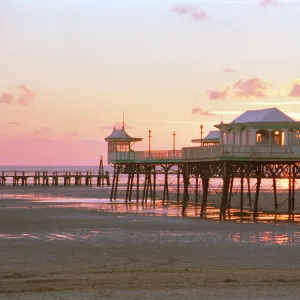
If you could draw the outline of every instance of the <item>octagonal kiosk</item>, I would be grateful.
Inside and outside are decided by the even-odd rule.
[[[133,149],[132,151],[132,146],[135,142],[142,141],[142,138],[134,138],[128,135],[125,130],[124,128],[120,129],[116,129],[114,128],[113,132],[107,137],[105,139],[108,143],[108,163],[114,164],[117,163],[127,162],[134,161],[135,159],[135,153]]]

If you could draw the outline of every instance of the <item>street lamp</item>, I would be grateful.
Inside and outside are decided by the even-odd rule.
[[[149,154],[149,158],[150,158],[151,148],[151,136],[152,138],[151,134],[151,130],[148,131],[149,135],[148,134],[149,142],[149,149],[148,150]]]
[[[200,144],[202,147],[203,143],[203,126],[201,123],[200,128]]]
[[[176,133],[174,132],[172,133],[173,139],[173,152],[175,155],[175,141]]]

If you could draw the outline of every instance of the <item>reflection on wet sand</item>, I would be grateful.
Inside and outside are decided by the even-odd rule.
[[[30,209],[41,208],[65,208],[82,209],[100,211],[124,213],[137,213],[146,216],[163,216],[182,217],[182,205],[176,201],[164,201],[157,199],[154,203],[149,201],[144,203],[133,200],[127,203],[122,199],[111,201],[106,198],[102,199],[96,198],[86,198],[82,197],[78,198],[73,197],[69,197],[58,195],[29,193],[27,194],[3,194],[2,197],[8,199],[14,199],[23,200],[23,206],[15,206],[9,208],[26,208]],[[253,223],[253,209],[246,205],[242,214],[238,208],[231,208],[230,212],[227,216],[228,220],[235,221],[239,223]],[[288,221],[289,217],[287,212],[277,212],[277,213],[265,211],[257,217],[256,222],[268,223],[273,222],[277,223],[283,221]],[[207,219],[218,220],[219,216],[219,207],[216,206],[215,200],[208,202],[205,217]],[[200,217],[200,211],[201,203],[196,204],[191,201],[187,208],[185,213],[187,217]],[[298,214],[293,217],[293,222],[300,222],[300,215]]]

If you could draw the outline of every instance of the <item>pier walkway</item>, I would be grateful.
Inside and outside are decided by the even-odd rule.
[[[85,173],[78,171],[74,172],[68,171],[63,172],[57,171],[50,172],[46,171],[26,171],[2,171],[0,177],[0,186],[12,185],[13,186],[25,186],[29,185],[42,186],[57,186],[61,185],[68,186],[72,185],[79,186],[83,185],[88,186],[96,185],[97,186],[110,186],[110,180],[108,171],[102,173],[88,171]]]

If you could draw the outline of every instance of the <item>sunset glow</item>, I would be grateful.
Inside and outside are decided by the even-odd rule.
[[[111,133],[113,127],[120,127],[124,111],[127,131],[131,136],[145,138],[134,146],[138,150],[147,149],[148,129],[152,130],[152,150],[172,149],[172,133],[176,131],[176,148],[191,145],[191,139],[199,137],[199,126],[203,123],[205,135],[214,128],[214,123],[229,122],[248,109],[277,107],[291,117],[300,120],[299,41],[298,37],[300,2],[294,1],[206,1],[182,2],[150,0],[113,0],[107,1],[85,0],[44,0],[5,0],[0,2],[1,64],[0,97],[0,132],[1,138],[0,165],[98,165],[99,155],[104,155],[106,164],[107,143],[103,140]]]

